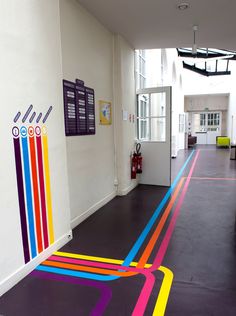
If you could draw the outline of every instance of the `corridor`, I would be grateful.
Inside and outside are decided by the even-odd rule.
[[[179,151],[178,158],[172,161],[172,174],[174,178],[171,188],[140,185],[126,196],[115,198],[76,228],[73,232],[74,239],[45,261],[40,266],[8,292],[0,298],[0,315],[9,316],[23,316],[27,315],[42,316],[66,315],[75,316],[97,315],[118,316],[139,315],[194,316],[221,315],[236,316],[236,254],[235,241],[236,191],[236,162],[229,159],[229,151],[225,149],[217,149],[213,146],[199,146],[194,150]]]

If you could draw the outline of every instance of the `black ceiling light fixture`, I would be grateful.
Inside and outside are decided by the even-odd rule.
[[[183,11],[189,8],[189,3],[185,2],[182,2],[178,4],[177,7],[179,10]]]

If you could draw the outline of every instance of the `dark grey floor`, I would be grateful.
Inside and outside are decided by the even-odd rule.
[[[236,161],[229,160],[229,150],[217,149],[213,146],[198,146],[200,153],[179,217],[164,260],[163,265],[171,269],[175,276],[166,311],[166,316],[211,316],[236,316],[236,250],[235,227],[236,201],[236,181],[220,179],[201,179],[205,178],[236,178]],[[95,256],[121,259],[125,258],[165,194],[168,188],[141,185],[124,197],[117,197],[85,221],[74,230],[74,239],[63,247],[63,251],[85,254]],[[50,315],[89,315],[92,308],[96,303],[100,294],[93,288],[52,280],[48,280],[30,275],[11,290],[0,298],[0,314],[6,316],[25,315],[43,316]],[[104,315],[115,316],[126,316],[131,315],[145,279],[138,275],[131,278],[123,278],[105,284],[112,290],[112,298],[108,305]],[[159,272],[155,272],[156,282],[153,293],[149,301],[145,315],[152,315],[153,308],[159,291],[162,278]],[[172,173],[174,178],[191,151],[187,150],[179,152],[178,157],[172,160]],[[156,245],[149,261],[151,264],[169,221]],[[144,243],[136,257],[137,261],[147,244]],[[191,164],[185,169],[185,176],[189,171]]]

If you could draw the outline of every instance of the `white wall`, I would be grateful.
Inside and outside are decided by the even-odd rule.
[[[38,262],[47,256],[54,250],[65,243],[70,232],[68,186],[66,166],[66,148],[64,132],[61,79],[62,81],[60,30],[58,1],[36,0],[14,1],[2,0],[0,4],[0,79],[1,87],[0,101],[1,105],[0,128],[1,137],[0,146],[0,195],[0,291],[0,295],[36,266]],[[30,104],[34,105],[34,110],[38,113],[42,111],[44,115],[51,104],[53,108],[47,123],[48,134],[50,171],[55,244],[51,248],[26,265],[24,261],[17,188],[16,172],[12,132],[13,119],[18,111],[24,113]],[[22,127],[22,123],[17,123],[18,127]]]
[[[189,70],[184,69],[183,72],[183,81],[184,95],[208,94],[225,93],[229,93],[231,89],[230,84],[232,77],[231,75],[221,76],[217,76],[207,77],[196,73]],[[234,60],[233,62],[232,60],[231,65],[234,65]]]
[[[230,89],[229,101],[229,105],[227,121],[227,135],[231,138],[231,142],[232,142],[236,143],[236,91],[235,87],[236,77],[236,65],[235,61],[231,61],[230,64],[231,76],[227,77],[229,78],[227,83]]]
[[[74,0],[60,0],[60,7],[58,0],[25,0],[24,2],[3,0],[0,5],[0,50],[1,54],[0,65],[0,78],[3,89],[0,98],[2,113],[0,120],[1,140],[0,144],[1,158],[0,170],[1,174],[0,185],[0,254],[0,296],[42,261],[71,238],[71,220],[73,227],[111,199],[117,194],[125,194],[137,185],[137,181],[130,181],[130,152],[134,149],[135,123],[122,120],[122,108],[130,114],[135,114],[134,61],[134,50],[124,39],[111,33],[106,29]],[[35,112],[45,114],[50,106],[54,106],[47,123],[51,188],[53,212],[53,225],[55,236],[55,243],[27,264],[25,264],[22,240],[12,130],[14,124],[21,128],[22,122],[13,123],[13,119],[18,111],[25,112],[30,104],[33,104]],[[62,84],[63,78],[73,81],[77,78],[84,80],[87,86],[94,88],[96,103],[96,136],[90,136],[65,138]],[[114,115],[112,126],[99,126],[98,100],[112,101]]]
[[[235,88],[236,72],[236,65],[235,61],[230,61],[229,70],[231,71],[231,75],[222,76],[206,77],[200,75],[190,71],[184,70],[183,74],[183,78],[184,94],[187,95],[213,94],[217,94],[221,93],[229,95],[229,103],[227,115],[227,134],[231,139],[232,141],[236,141],[236,92]]]
[[[213,94],[211,95],[199,95],[185,96],[185,112],[192,112],[188,114],[188,119],[190,126],[192,126],[193,118],[193,113],[195,112],[206,111],[217,111],[221,112],[221,135],[227,135],[227,118],[228,112],[227,114],[229,103],[229,95],[227,94]],[[190,128],[189,131],[190,133]]]
[[[236,89],[232,87],[232,90],[229,97],[229,107],[227,120],[228,124],[227,129],[227,135],[231,138],[231,142],[236,143],[236,91],[233,89]],[[234,81],[235,83],[235,80]]]
[[[96,136],[90,136],[66,137],[67,147],[68,169],[72,227],[74,227],[118,194],[125,194],[138,183],[130,180],[130,153],[134,146],[135,130],[135,123],[122,122],[122,108],[133,114],[135,110],[134,67],[134,50],[120,36],[116,36],[110,32],[88,12],[74,0],[60,0],[62,47],[63,78],[73,81],[77,78],[84,80],[85,84],[95,89],[96,125]],[[112,101],[113,121],[111,126],[99,126],[99,117],[98,104],[99,100]]]
[[[221,111],[228,110],[229,98],[228,94],[215,94],[211,95],[207,94],[209,95],[201,95],[185,96],[185,111],[204,111],[206,108],[210,111],[215,111],[217,110]]]
[[[134,150],[136,133],[136,116],[135,116],[136,110],[135,76],[134,65],[135,50],[120,36],[116,35],[114,39],[114,92],[115,114],[115,137],[116,147],[117,169],[118,191],[118,195],[125,195],[138,184],[138,174],[137,176],[137,180],[131,180],[131,170],[130,155]],[[126,111],[128,114],[128,120],[123,120],[122,111]],[[129,117],[131,114],[131,122]],[[135,118],[133,122],[133,114]]]
[[[65,79],[73,81],[77,78],[84,80],[86,85],[94,89],[95,93],[96,129],[96,135],[88,136],[66,137],[68,164],[69,187],[70,197],[72,226],[75,226],[110,199],[114,197],[116,193],[116,189],[114,185],[115,172],[114,159],[114,137],[113,124],[110,126],[103,126],[99,125],[99,111],[98,104],[99,100],[113,101],[113,35],[106,29],[75,0],[60,0],[61,24],[63,77]]]

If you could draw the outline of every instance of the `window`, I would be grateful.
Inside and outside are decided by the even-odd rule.
[[[219,111],[218,113],[210,112],[212,113],[194,113],[193,119],[193,123],[194,131],[195,132],[219,131],[220,129],[220,115]]]
[[[148,120],[142,119],[140,119],[140,139],[143,140],[147,140],[148,138]]]
[[[208,113],[208,129],[206,130],[211,131],[217,131],[219,130],[220,122],[220,113]]]
[[[149,95],[147,94],[142,94],[144,95],[139,95],[138,102],[138,107],[137,111],[138,119],[138,131],[139,139],[142,140],[148,140],[149,136],[149,122],[148,118],[149,114]]]
[[[183,114],[179,114],[179,131],[180,133],[184,133],[185,129],[185,115]]]
[[[201,112],[200,117],[200,126],[203,126],[204,127],[206,123],[206,114],[202,114]]]
[[[165,93],[152,93],[150,94],[142,94],[138,95],[137,121],[138,131],[138,138],[141,140],[162,142],[166,142],[166,97]]]
[[[146,51],[144,50],[136,50],[135,58],[135,62],[136,68],[135,66],[136,78],[136,87],[137,89],[141,89],[146,87]]]

